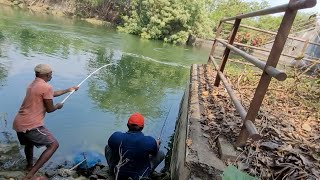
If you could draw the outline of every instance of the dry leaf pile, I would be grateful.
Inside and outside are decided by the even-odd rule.
[[[256,119],[255,124],[262,137],[262,139],[254,143],[249,140],[246,146],[242,148],[238,148],[239,156],[234,164],[240,169],[262,179],[320,179],[320,133],[319,106],[305,106],[306,102],[311,102],[315,103],[319,102],[320,92],[320,88],[309,88],[309,92],[303,91],[298,91],[296,86],[287,83],[272,81]],[[216,140],[219,136],[224,136],[234,145],[242,125],[242,121],[223,85],[216,87],[213,86],[216,73],[212,69],[204,65],[200,69],[200,79],[199,94],[202,104],[202,115],[206,120],[202,127],[208,137],[208,141],[213,150],[217,153]],[[229,82],[231,82],[233,88],[247,111],[252,98],[260,76],[254,74],[249,77],[244,74],[240,75],[230,76]],[[257,80],[254,84],[252,80]]]

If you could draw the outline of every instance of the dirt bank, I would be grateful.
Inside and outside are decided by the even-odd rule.
[[[102,25],[110,27],[113,25],[109,22],[99,19],[99,17],[92,17],[82,16],[78,13],[77,7],[82,6],[76,1],[60,1],[42,0],[44,1],[36,0],[0,0],[0,4],[16,7],[23,9],[27,9],[33,12],[48,14],[63,17],[61,16],[72,18],[78,18],[86,21],[92,24],[97,25]]]
[[[37,12],[55,15],[60,16],[64,16],[68,15],[69,16],[73,16],[75,12],[75,3],[70,1],[66,1],[51,3],[50,1],[46,0],[42,1],[34,0],[0,0],[0,4],[2,4],[12,6],[16,6],[23,9],[28,9],[32,11]]]

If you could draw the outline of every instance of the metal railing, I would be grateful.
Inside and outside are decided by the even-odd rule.
[[[260,32],[266,33],[271,35],[275,35],[278,33],[270,31],[261,29],[259,28],[254,27],[246,25],[240,25],[240,27],[242,27],[253,30]],[[300,42],[304,42],[308,40],[305,39],[292,36],[289,35],[288,38],[289,39],[295,40]],[[320,46],[320,44],[315,42],[310,41],[310,42],[307,43],[315,45]],[[225,23],[229,24],[233,24],[233,22],[229,21],[225,22]]]
[[[214,85],[219,87],[220,81],[222,81],[235,106],[235,107],[243,121],[243,124],[235,146],[244,146],[248,138],[252,138],[254,140],[258,140],[261,138],[254,124],[257,115],[269,85],[272,77],[280,81],[284,81],[288,75],[276,68],[287,39],[294,37],[289,37],[289,34],[294,20],[299,9],[310,8],[316,5],[317,1],[315,0],[291,0],[288,4],[273,7],[250,13],[244,14],[229,18],[222,19],[217,27],[216,36],[213,43],[207,64],[213,64],[217,72],[217,74]],[[266,62],[264,62],[253,56],[239,49],[234,46],[234,41],[242,19],[277,13],[285,12],[281,23],[277,33],[276,34],[274,43],[271,49],[270,53]],[[263,71],[252,101],[250,103],[248,111],[245,110],[223,73],[224,69],[229,57],[230,51],[232,51],[240,55],[245,59]],[[228,42],[218,38],[222,31],[222,23],[230,23],[231,20],[234,20],[233,27],[229,35]],[[226,47],[222,56],[222,61],[219,67],[213,56],[217,43],[220,43]],[[299,38],[293,38],[298,40]],[[268,32],[272,34],[274,33]]]

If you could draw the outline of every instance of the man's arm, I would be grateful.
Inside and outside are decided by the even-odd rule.
[[[46,109],[46,112],[49,113],[53,112],[58,109],[60,109],[64,106],[63,105],[62,103],[58,103],[55,105],[53,104],[53,100],[51,99],[43,99],[44,104]]]
[[[160,149],[160,147],[161,141],[158,137],[156,141],[158,150]]]
[[[54,91],[54,95],[52,96],[56,97],[67,93],[69,92],[76,91],[80,88],[77,86],[73,86],[75,87],[71,87],[69,88],[64,90],[60,90]]]
[[[122,142],[122,138],[123,140],[122,136],[123,136],[122,132],[116,131],[118,132],[115,132],[109,137],[108,142],[109,147],[114,150],[118,151],[119,147]]]
[[[160,146],[160,140],[157,140],[150,136],[145,136],[144,143],[145,147],[149,154],[153,155],[154,156],[158,153]]]

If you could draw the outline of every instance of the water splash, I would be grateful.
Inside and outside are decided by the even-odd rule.
[[[185,68],[189,68],[191,67],[175,63],[165,62],[159,61],[159,60],[148,57],[145,56],[132,53],[123,52],[124,55],[125,53],[125,55],[137,58],[140,58],[145,60],[152,61],[157,63],[162,64],[173,66],[181,67]]]

